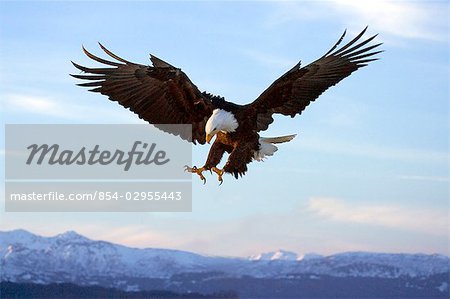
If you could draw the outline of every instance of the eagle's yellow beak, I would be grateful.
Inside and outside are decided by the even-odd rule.
[[[215,135],[206,134],[206,140],[208,144],[209,144],[211,140],[214,136]]]

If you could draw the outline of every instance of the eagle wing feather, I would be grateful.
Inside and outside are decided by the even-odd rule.
[[[364,47],[378,35],[375,35],[361,42],[360,41],[367,29],[367,27],[361,32],[355,38],[340,48],[338,48],[346,33],[345,31],[334,46],[323,56],[305,67],[300,67],[300,62],[273,83],[252,103],[246,106],[247,109],[251,109],[257,115],[257,131],[261,131],[266,130],[273,121],[272,114],[280,114],[293,117],[298,114],[301,114],[304,109],[330,87],[335,85],[342,80],[358,69],[365,66],[370,62],[376,60],[373,56],[383,51],[371,51],[381,45],[382,43]]]
[[[78,79],[88,80],[88,82],[76,84],[83,87],[90,87],[92,92],[98,92],[109,97],[110,100],[115,101],[134,112],[142,119],[167,132],[177,135],[186,140],[205,144],[205,124],[215,107],[212,101],[205,93],[201,93],[197,87],[192,83],[185,73],[151,54],[152,67],[130,62],[114,54],[99,43],[102,50],[116,61],[110,61],[96,56],[89,52],[83,47],[84,53],[93,60],[112,67],[102,68],[88,68],[72,62],[75,67],[86,74],[76,74],[70,75]],[[168,124],[192,124],[192,132],[180,131],[173,131],[170,126],[164,126]]]

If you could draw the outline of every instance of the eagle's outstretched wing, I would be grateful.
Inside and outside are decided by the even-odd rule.
[[[74,74],[73,77],[90,81],[76,85],[87,87],[91,87],[90,91],[97,92],[108,96],[110,100],[115,101],[134,112],[141,118],[163,130],[193,142],[205,143],[205,123],[215,107],[209,94],[203,93],[192,83],[185,73],[151,54],[152,67],[130,62],[119,57],[108,50],[100,44],[101,49],[117,61],[105,60],[90,53],[83,47],[84,53],[91,59],[112,67],[102,68],[88,68],[72,62],[74,66],[87,74]],[[192,138],[190,132],[178,132],[170,131],[169,127],[163,124],[192,124]]]
[[[347,44],[336,50],[336,49],[343,39],[346,33],[345,31],[336,44],[323,56],[309,65],[300,68],[300,62],[278,79],[267,89],[252,103],[245,107],[251,109],[257,114],[257,131],[266,130],[273,121],[272,114],[277,113],[293,117],[297,114],[300,114],[306,107],[326,90],[330,87],[336,84],[359,68],[365,66],[371,61],[378,60],[372,56],[383,51],[371,51],[382,44],[381,43],[364,47],[374,39],[377,35],[371,37],[363,41],[359,41],[367,30],[367,26],[363,31]]]

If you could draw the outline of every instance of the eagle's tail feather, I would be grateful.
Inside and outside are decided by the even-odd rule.
[[[295,135],[291,135],[276,137],[272,137],[268,138],[260,137],[259,139],[259,143],[260,145],[259,150],[254,152],[254,159],[258,161],[262,161],[268,156],[272,156],[278,149],[274,144],[287,142],[292,140],[296,135],[294,134]]]
[[[261,141],[274,144],[288,142],[295,138],[296,136],[296,134],[292,134],[294,135],[289,135],[277,137],[261,137],[260,140]]]

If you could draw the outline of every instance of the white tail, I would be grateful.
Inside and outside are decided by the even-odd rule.
[[[262,160],[268,156],[272,156],[278,149],[274,144],[282,143],[291,141],[296,135],[295,133],[294,135],[290,135],[277,137],[271,137],[267,138],[261,137],[259,138],[259,142],[260,146],[258,151],[255,151],[254,155],[254,159],[258,161],[264,161]]]
[[[292,140],[292,139],[296,137],[296,134],[292,135],[289,135],[277,137],[262,137],[258,140],[265,142],[274,144],[288,142]]]

